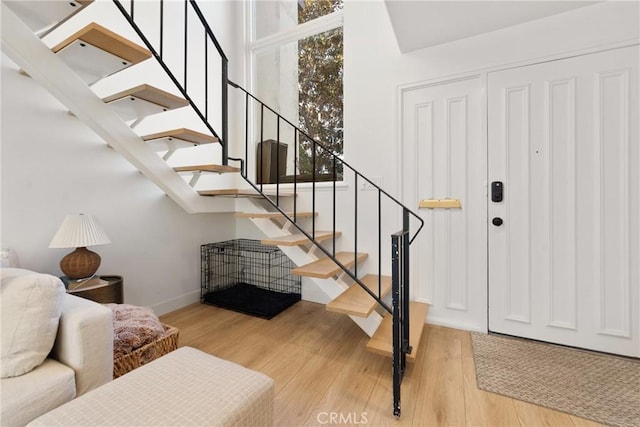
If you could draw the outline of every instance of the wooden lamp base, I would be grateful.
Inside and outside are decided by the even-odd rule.
[[[80,279],[90,277],[94,275],[100,265],[101,261],[100,256],[96,253],[87,249],[86,247],[79,247],[72,252],[66,255],[60,262],[60,269],[65,275],[71,279]]]

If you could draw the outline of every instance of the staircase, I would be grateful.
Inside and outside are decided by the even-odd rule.
[[[44,86],[77,116],[188,212],[225,212],[241,209],[235,216],[254,223],[265,233],[264,244],[277,245],[299,266],[291,272],[314,282],[330,299],[326,310],[346,314],[371,337],[367,346],[369,350],[393,358],[394,378],[394,415],[400,416],[400,385],[407,362],[415,359],[428,306],[409,300],[409,245],[423,226],[420,218],[337,156],[240,86],[228,80],[226,56],[194,0],[184,1],[185,18],[190,13],[198,18],[191,25],[201,25],[206,38],[204,57],[217,56],[221,63],[221,130],[219,136],[211,125],[208,89],[210,84],[206,68],[204,74],[205,100],[193,101],[188,90],[187,30],[185,25],[184,77],[181,82],[162,58],[162,24],[158,49],[145,37],[135,21],[135,3],[114,0],[115,5],[135,30],[146,47],[131,41],[96,23],[90,23],[50,49],[40,40],[93,1],[47,2],[48,3],[2,1],[2,49],[30,76]],[[298,192],[298,167],[294,160],[293,186],[277,182],[268,185],[254,182],[249,170],[262,169],[249,146],[251,111],[259,111],[259,132],[263,141],[265,113],[275,118],[277,125],[276,142],[287,131],[293,134],[294,151],[303,140],[311,143],[314,166],[318,152],[332,157],[334,178],[340,171],[353,177],[353,194],[339,194],[332,180],[330,208],[319,200],[315,167],[312,176],[310,201]],[[100,99],[89,87],[107,77],[147,60],[153,56],[172,80],[181,96],[145,83]],[[185,107],[193,109],[209,133],[188,128],[162,129],[147,135],[140,135],[134,130],[146,117]],[[228,107],[229,89],[244,103],[245,121],[244,149],[239,157],[229,157]],[[220,162],[170,166],[167,162],[180,150],[216,143],[220,146]],[[233,188],[195,189],[203,174],[237,174],[244,180],[244,185]],[[352,205],[354,212],[354,234],[346,237],[337,229],[337,205]],[[401,232],[383,234],[383,210],[400,213]],[[372,248],[373,256],[359,248],[358,231],[377,236],[377,248]],[[358,208],[378,217],[375,230],[360,230]],[[358,182],[367,184],[374,192],[373,200],[358,200]],[[382,273],[382,254],[391,255],[391,277]],[[411,221],[420,224],[412,236],[409,229]],[[320,223],[332,225],[322,230],[316,228]],[[309,210],[302,210],[303,201],[311,205]],[[215,47],[213,54],[207,49],[208,44]],[[163,3],[159,2],[161,21]]]

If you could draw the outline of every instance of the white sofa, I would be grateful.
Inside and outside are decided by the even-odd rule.
[[[111,310],[97,303],[67,294],[63,290],[59,298],[61,305],[58,309],[60,314],[52,350],[45,359],[32,370],[21,375],[2,378],[0,382],[0,426],[23,426],[43,414],[95,388],[112,380],[113,360],[113,331]],[[5,290],[6,281],[13,279],[6,269],[2,271],[2,338],[3,347],[19,338],[5,339],[12,334],[19,335],[9,329],[9,319],[5,317],[11,312],[13,293]],[[3,365],[10,365],[15,359],[3,349]],[[28,274],[19,271],[18,276]],[[21,314],[13,312],[14,317]]]

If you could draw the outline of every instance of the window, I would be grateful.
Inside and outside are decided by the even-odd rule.
[[[286,119],[297,126],[314,139],[340,157],[343,153],[343,51],[342,0],[288,0],[272,1],[254,0],[253,26],[255,38],[250,47],[252,62],[254,90],[257,96]],[[298,147],[294,150],[293,131],[280,128],[279,141],[287,145],[287,167],[285,177],[293,175],[295,163],[299,181],[310,180],[313,172],[312,159],[312,143],[305,137],[297,137]],[[332,180],[334,167],[333,156],[319,148],[315,153],[316,179]],[[265,118],[261,134],[256,137],[256,141],[277,140],[275,119]],[[336,164],[336,179],[342,180],[341,164]]]

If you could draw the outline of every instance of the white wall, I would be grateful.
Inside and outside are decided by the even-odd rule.
[[[399,177],[400,142],[398,138],[398,95],[399,87],[418,82],[432,81],[466,73],[539,60],[553,56],[631,40],[638,40],[638,4],[634,2],[605,2],[513,27],[405,54],[401,53],[397,45],[384,1],[345,0],[344,15],[345,74],[344,79],[345,159],[369,177],[381,177],[384,189],[394,195],[403,194]],[[457,324],[454,318],[448,325],[481,330],[487,321],[480,314],[475,323]],[[476,286],[486,287],[486,280],[481,277]],[[385,222],[395,222],[395,217],[385,215]],[[486,314],[486,307],[477,312]],[[444,324],[448,319],[440,319]]]
[[[98,274],[123,274],[125,282],[125,302],[153,307],[159,315],[198,300],[200,291],[200,244],[235,238],[235,220],[231,214],[187,214],[80,121],[66,113],[66,109],[46,91],[29,78],[19,75],[17,66],[3,54],[2,71],[1,245],[15,249],[23,267],[59,275],[58,261],[69,251],[64,249],[47,249],[50,241],[66,214],[84,212],[96,215],[111,238],[112,244],[92,248],[103,257]],[[230,60],[231,77],[241,81],[244,70],[241,33],[242,5],[237,2],[203,2],[203,11],[209,18]],[[127,81],[110,78],[113,84],[96,85],[95,90],[102,96],[119,85],[133,84],[142,77],[133,73]],[[105,18],[100,8],[113,8],[109,1],[92,6],[77,19]],[[154,71],[142,71],[143,80],[162,86],[164,79]],[[159,116],[144,124],[153,130],[153,124],[166,125]],[[117,31],[121,29],[117,23],[97,21]],[[46,41],[51,45],[62,36],[59,32]]]

